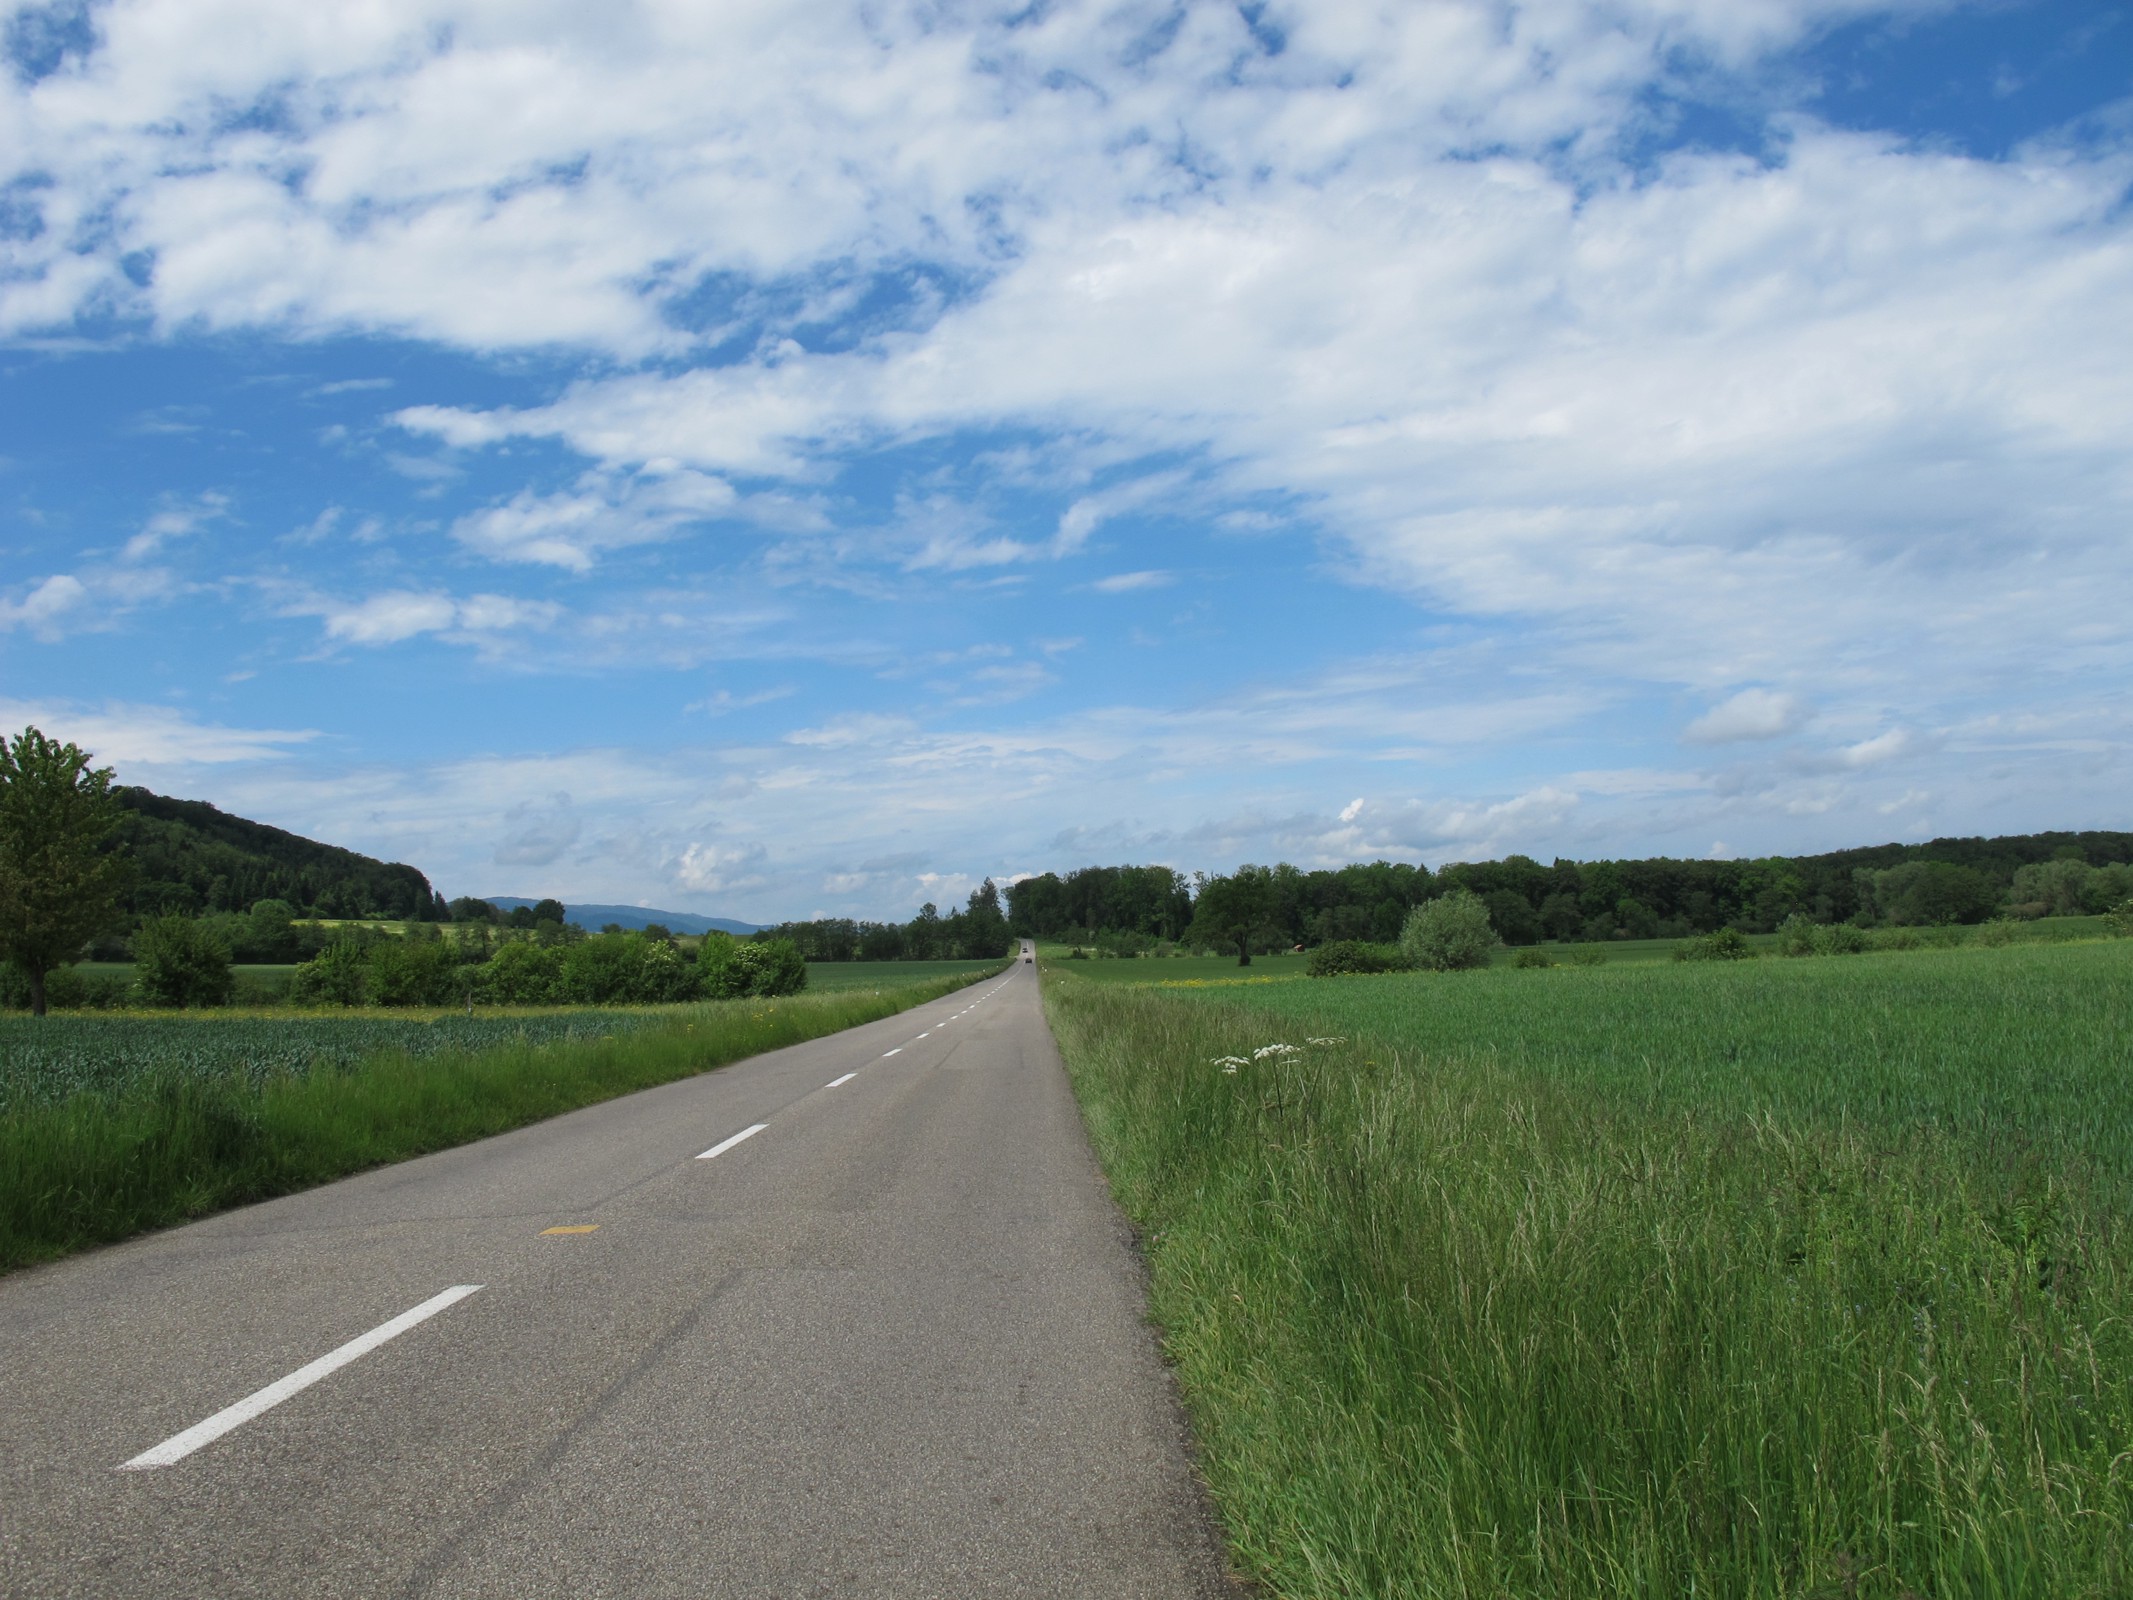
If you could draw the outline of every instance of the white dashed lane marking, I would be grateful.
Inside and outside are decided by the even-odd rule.
[[[702,1160],[713,1159],[766,1129],[768,1124],[756,1124],[730,1136],[699,1155],[695,1159]]]
[[[457,1285],[436,1295],[124,1463],[119,1470],[138,1471],[170,1466],[443,1310],[478,1291],[482,1285]]]

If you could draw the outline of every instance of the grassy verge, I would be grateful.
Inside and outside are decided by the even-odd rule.
[[[1854,957],[1844,961],[1420,976],[1205,992],[1133,989],[1048,973],[1047,1005],[1118,1199],[1144,1230],[1155,1302],[1239,1559],[1281,1596],[2102,1596],[2133,1585],[2133,1249],[2128,1223],[2133,975],[2122,946]]]
[[[363,1169],[468,1142],[596,1102],[894,1014],[999,970],[997,964],[976,972],[886,990],[676,1007],[658,1023],[602,1037],[515,1037],[481,1047],[416,1051],[405,1045],[378,1050],[351,1064],[291,1065],[261,1075],[236,1062],[206,1070],[179,1058],[61,1100],[27,1100],[0,1113],[0,1271],[226,1208],[316,1185]],[[63,1030],[73,1019],[47,1018],[39,1027]],[[191,1023],[210,1041],[215,1020]]]

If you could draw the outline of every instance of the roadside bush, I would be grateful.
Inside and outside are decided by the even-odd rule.
[[[462,970],[455,948],[442,939],[418,940],[412,938],[374,945],[367,954],[367,991],[372,1003],[385,1006],[439,1006],[456,1002],[464,996]]]
[[[289,993],[293,1003],[306,1006],[355,1006],[363,1003],[368,989],[366,952],[363,946],[351,941],[337,941],[329,945],[310,961],[300,964],[292,976]]]
[[[787,939],[745,943],[736,952],[735,965],[747,974],[747,987],[739,992],[751,997],[773,997],[799,993],[806,987],[806,964],[796,945]]]
[[[1377,974],[1406,970],[1408,964],[1398,946],[1387,946],[1359,940],[1335,940],[1319,946],[1310,953],[1306,966],[1306,975],[1313,977]]]
[[[630,999],[642,1003],[676,1003],[699,998],[704,990],[701,969],[683,956],[676,946],[669,942],[648,938],[643,941],[631,979]]]
[[[2104,918],[2106,926],[2113,935],[2119,937],[2133,937],[2133,898],[2128,898],[2106,913]]]
[[[564,950],[517,939],[502,946],[478,971],[476,994],[485,1003],[507,1005],[535,1005],[552,1003],[559,998]]]
[[[694,1000],[706,991],[705,969],[685,959],[670,941],[640,933],[617,932],[592,936],[569,948],[562,956],[559,978],[559,998],[578,1004],[665,1003]]]
[[[1864,931],[1850,924],[1819,925],[1802,913],[1794,912],[1777,929],[1779,953],[1789,957],[1798,957],[1860,953],[1870,948],[1871,941]]]
[[[806,965],[797,945],[786,939],[741,942],[722,934],[705,934],[698,958],[704,997],[714,999],[781,996],[800,992],[806,985]]]
[[[617,932],[592,935],[564,951],[560,966],[558,999],[582,1005],[604,1003],[622,997],[630,987],[640,940],[628,933]]]
[[[1485,966],[1498,940],[1485,903],[1469,890],[1457,890],[1417,907],[1406,920],[1400,936],[1400,949],[1414,967],[1439,971],[1470,969]]]
[[[1751,958],[1754,953],[1739,930],[1727,927],[1688,941],[1674,949],[1673,960],[1680,961],[1741,960]]]
[[[1817,954],[1838,955],[1863,953],[1871,948],[1871,940],[1865,931],[1851,923],[1839,923],[1817,928],[1815,938]]]
[[[1518,950],[1510,963],[1514,968],[1525,969],[1551,968],[1556,964],[1546,952],[1538,948],[1529,946]]]
[[[152,1005],[175,1007],[227,1005],[234,987],[229,948],[197,919],[168,914],[146,920],[134,936],[135,981],[143,999]]]
[[[1972,936],[1971,942],[1979,946],[1992,947],[2003,947],[2013,943],[2018,925],[2015,919],[2008,917],[1998,917],[1979,925]]]
[[[1597,966],[1606,964],[1608,957],[1604,948],[1594,945],[1583,945],[1570,952],[1569,959],[1573,964],[1584,966]]]

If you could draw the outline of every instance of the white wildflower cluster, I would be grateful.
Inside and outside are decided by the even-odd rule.
[[[1331,1037],[1307,1037],[1306,1044],[1313,1046],[1329,1046],[1338,1045],[1346,1042],[1344,1036],[1335,1036]]]
[[[1277,1042],[1260,1047],[1253,1052],[1253,1060],[1262,1060],[1270,1058],[1284,1058],[1302,1053],[1300,1048],[1294,1045]]]
[[[1233,1074],[1242,1066],[1247,1064],[1246,1059],[1242,1057],[1232,1055],[1218,1058],[1212,1058],[1211,1063],[1220,1067],[1227,1074]]]

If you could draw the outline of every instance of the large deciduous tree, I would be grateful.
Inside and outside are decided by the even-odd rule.
[[[1265,867],[1246,864],[1233,874],[1212,876],[1200,881],[1188,938],[1204,944],[1236,946],[1240,966],[1250,964],[1252,943],[1277,933],[1278,894],[1274,874]]]
[[[90,767],[91,756],[71,743],[61,744],[31,726],[12,742],[0,734],[0,957],[20,970],[28,981],[34,1015],[46,1012],[46,977],[53,969],[78,959],[86,943],[114,922],[126,877],[123,860],[102,847],[119,820],[110,789],[112,770]]]

